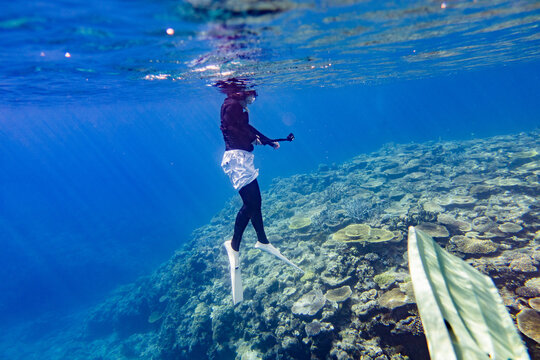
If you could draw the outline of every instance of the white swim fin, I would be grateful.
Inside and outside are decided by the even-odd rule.
[[[260,243],[262,242],[257,241],[256,245],[255,243],[255,248],[265,251],[275,256],[283,261],[288,264],[294,267],[303,273],[305,272],[299,267],[293,263],[283,255],[280,252],[280,251],[271,244],[270,243],[266,244]]]
[[[232,289],[233,304],[235,305],[243,300],[243,290],[241,274],[240,270],[239,257],[239,252],[234,250],[231,245],[231,241],[225,241],[224,244],[225,248],[226,248],[230,266],[230,270]]]

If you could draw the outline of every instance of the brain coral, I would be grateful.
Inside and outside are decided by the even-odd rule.
[[[320,289],[315,289],[301,297],[298,301],[293,304],[292,309],[293,314],[297,315],[314,316],[324,305],[326,300]]]
[[[352,292],[351,288],[348,286],[344,286],[339,288],[335,289],[328,290],[325,295],[326,299],[327,299],[334,302],[343,302],[345,301],[351,296]]]

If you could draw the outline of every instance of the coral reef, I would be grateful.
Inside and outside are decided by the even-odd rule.
[[[293,230],[299,230],[307,227],[312,224],[311,223],[311,219],[306,217],[295,217],[290,219],[290,221],[289,228]]]
[[[364,224],[352,224],[332,234],[334,240],[342,241],[348,243],[361,243],[365,245],[367,243],[376,243],[385,242],[391,240],[395,238],[395,234],[389,230],[377,228],[372,228],[368,225]]]
[[[540,263],[540,191],[539,132],[466,141],[419,144],[388,145],[371,154],[362,154],[340,165],[322,165],[314,173],[274,179],[269,190],[263,193],[263,214],[269,240],[279,245],[281,251],[306,271],[303,276],[287,265],[250,249],[257,236],[251,228],[246,231],[240,255],[244,285],[244,302],[232,306],[227,257],[221,245],[230,234],[240,202],[234,198],[207,225],[195,230],[188,244],[152,274],[118,290],[88,314],[76,338],[63,342],[64,358],[77,359],[270,359],[428,359],[427,347],[412,294],[406,258],[407,245],[403,238],[409,225],[418,226],[434,236],[439,244],[493,278],[509,310],[526,336],[532,339],[527,344],[533,352],[538,336],[538,315],[535,310],[540,294],[538,267]]]
[[[530,307],[535,310],[540,311],[540,298],[538,297],[533,298],[529,299],[529,303],[528,301]]]
[[[386,206],[386,203],[382,201],[375,201],[374,199],[366,198],[354,198],[349,202],[345,205],[345,209],[347,216],[357,222],[364,222],[373,223],[383,213]]]
[[[467,236],[457,235],[451,238],[450,243],[456,246],[458,252],[459,251],[468,254],[487,254],[495,252],[497,249],[497,245],[490,240],[483,240]]]
[[[498,229],[501,231],[505,233],[515,233],[519,232],[523,229],[520,225],[512,223],[504,223],[500,225],[499,224]]]
[[[385,308],[392,309],[411,303],[411,301],[407,295],[407,294],[402,291],[398,288],[394,288],[384,293],[379,297],[378,302],[380,306]]]
[[[330,301],[337,302],[343,302],[350,298],[352,291],[350,287],[348,286],[344,286],[342,287],[328,290],[325,294],[325,298]]]
[[[318,311],[322,309],[326,301],[325,297],[320,289],[315,289],[306,294],[293,304],[292,309],[292,314],[299,315],[312,316],[316,315]]]
[[[449,232],[448,231],[443,225],[430,223],[421,223],[415,227],[418,229],[423,231],[433,238],[444,238],[449,236]]]
[[[517,324],[520,331],[528,337],[534,340],[538,343],[540,343],[540,315],[538,311],[531,309],[525,308],[517,314]]]
[[[317,320],[315,320],[310,323],[306,324],[305,328],[306,334],[307,336],[312,337],[316,336],[322,334],[320,333],[330,332],[334,329],[331,323],[322,323]]]

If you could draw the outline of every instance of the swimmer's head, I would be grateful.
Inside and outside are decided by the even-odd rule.
[[[242,91],[233,93],[228,95],[228,96],[237,100],[242,101],[249,105],[250,104],[252,104],[255,100],[257,96],[257,92],[254,90],[245,90],[247,91]]]
[[[248,79],[242,79],[232,78],[225,80],[220,80],[215,83],[214,86],[218,87],[222,93],[226,94],[228,98],[232,98],[247,103],[245,104],[250,104],[254,102],[257,96],[257,92],[254,90],[248,90],[250,86],[250,82]]]

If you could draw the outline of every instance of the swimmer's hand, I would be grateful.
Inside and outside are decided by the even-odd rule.
[[[271,146],[275,149],[279,149],[280,147],[280,146],[279,142],[275,142],[271,143]]]

